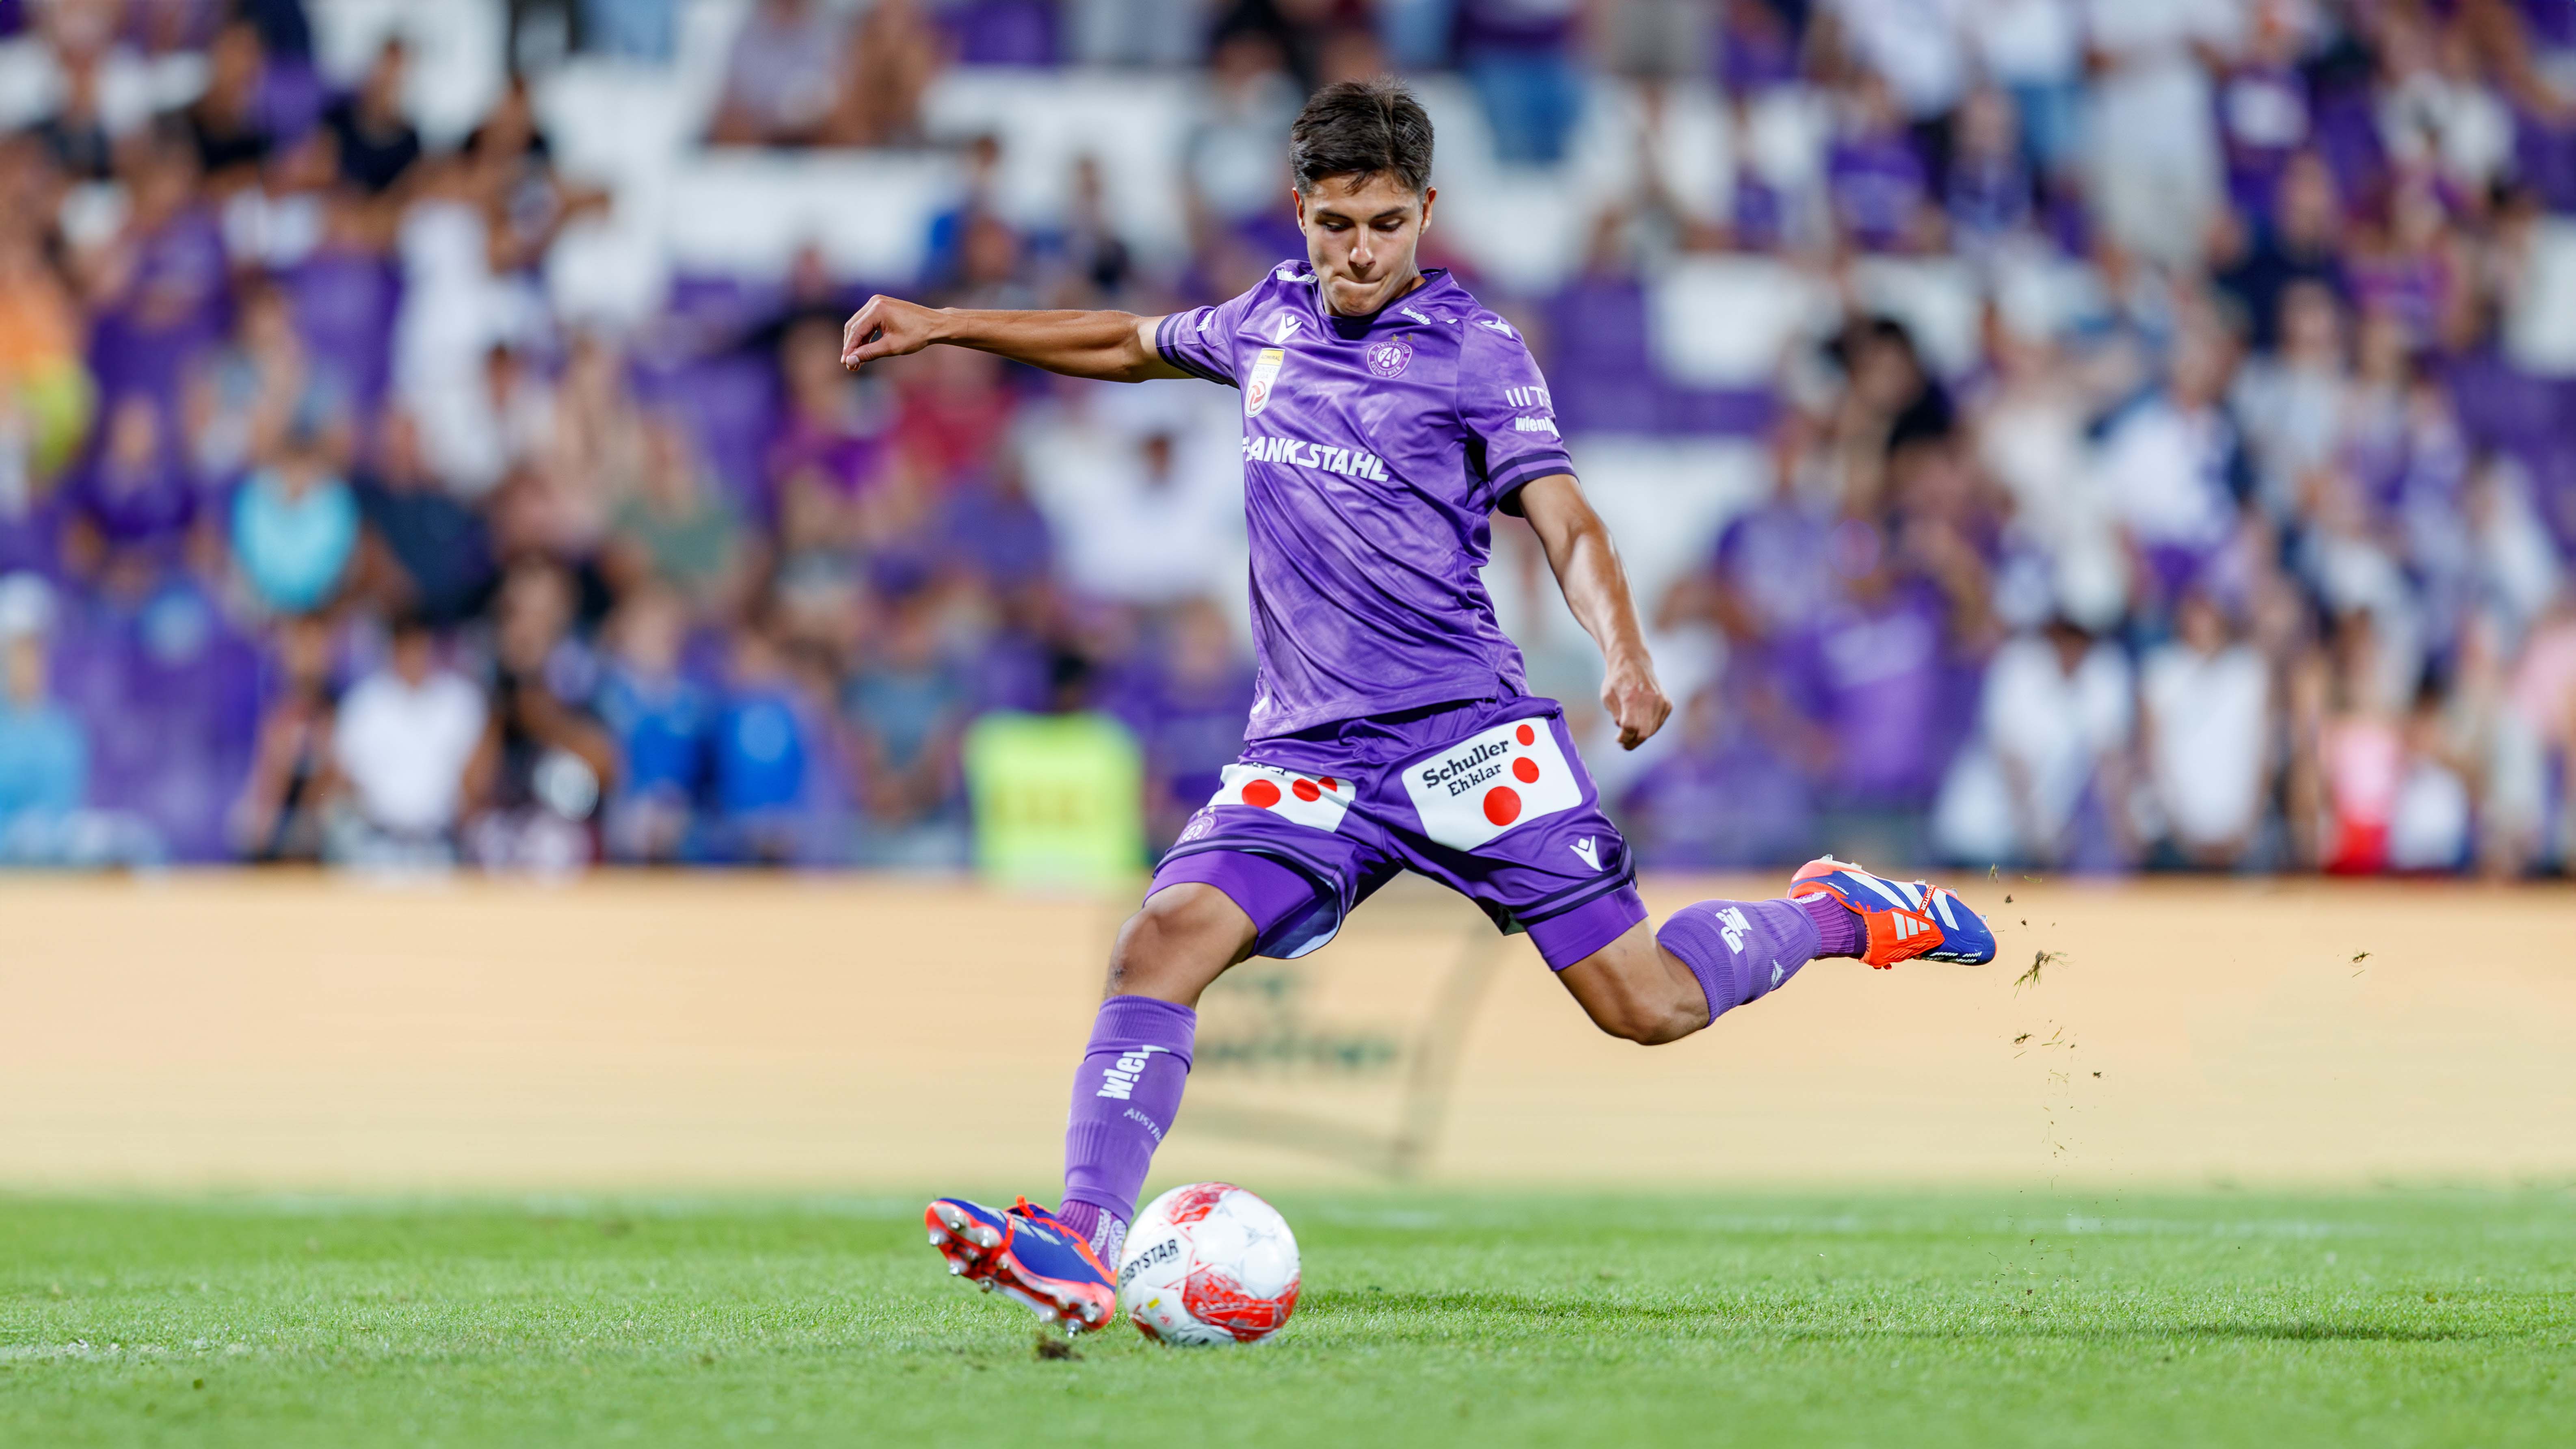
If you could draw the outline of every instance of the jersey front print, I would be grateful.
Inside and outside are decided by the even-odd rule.
[[[1301,262],[1277,266],[1260,285],[1223,304],[1167,316],[1156,331],[1159,354],[1183,372],[1242,389],[1252,614],[1261,681],[1247,735],[1254,740],[1445,701],[1518,696],[1525,688],[1521,656],[1499,627],[1478,571],[1489,556],[1491,511],[1517,511],[1515,494],[1532,479],[1572,471],[1543,381],[1519,334],[1440,270],[1372,318],[1337,318],[1324,311],[1311,267]]]

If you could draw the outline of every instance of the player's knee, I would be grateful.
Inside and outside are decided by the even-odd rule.
[[[1692,1034],[1706,1024],[1703,1014],[1689,1010],[1684,1003],[1631,996],[1605,1003],[1590,1013],[1596,1025],[1609,1036],[1647,1046],[1667,1044]]]
[[[1155,893],[1122,927],[1108,968],[1109,994],[1142,994],[1183,1002],[1193,1001],[1206,984],[1243,955],[1251,943],[1251,924],[1239,906],[1214,887],[1193,883],[1170,887]]]

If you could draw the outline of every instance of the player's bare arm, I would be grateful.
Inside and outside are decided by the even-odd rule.
[[[1602,651],[1606,668],[1601,700],[1618,732],[1622,748],[1632,750],[1655,734],[1671,713],[1671,704],[1658,684],[1619,556],[1608,530],[1571,475],[1554,473],[1527,484],[1519,494],[1523,514],[1537,535],[1571,612]]]
[[[938,343],[988,352],[1064,375],[1123,383],[1188,376],[1162,359],[1154,344],[1154,330],[1162,319],[1118,311],[937,309],[881,294],[872,297],[844,325],[842,360],[844,367],[855,372],[869,362],[914,353]]]

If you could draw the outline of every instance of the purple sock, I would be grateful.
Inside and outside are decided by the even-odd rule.
[[[1104,1261],[1114,1266],[1152,1157],[1176,1115],[1192,1059],[1196,1014],[1191,1008],[1143,996],[1125,995],[1109,998],[1100,1007],[1086,1052],[1075,1078],[1065,1151],[1065,1193],[1059,1215],[1069,1228],[1085,1235]]]
[[[1752,902],[1713,900],[1696,903],[1673,914],[1656,933],[1658,942],[1687,964],[1705,993],[1712,1021],[1728,1010],[1755,1000],[1784,983],[1819,952],[1821,932],[1801,901],[1779,900]]]
[[[1795,901],[1819,929],[1820,940],[1816,956],[1861,956],[1864,946],[1861,917],[1829,894],[1820,894],[1799,898]]]

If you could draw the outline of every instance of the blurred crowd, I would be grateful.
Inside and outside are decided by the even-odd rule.
[[[2576,4],[2545,0],[761,0],[738,4],[705,146],[882,149],[943,156],[957,180],[910,277],[846,277],[809,245],[782,279],[680,275],[650,320],[621,328],[558,314],[546,279],[560,240],[617,198],[561,171],[532,92],[569,56],[672,65],[689,7],[676,0],[498,0],[508,84],[454,145],[423,140],[399,31],[345,77],[317,65],[312,0],[0,0],[0,35],[48,89],[0,160],[0,863],[95,865],[238,859],[562,871],[601,861],[959,867],[979,849],[978,770],[1009,771],[994,721],[1083,721],[1074,766],[1140,782],[1145,847],[1167,842],[1237,750],[1248,703],[1235,396],[1200,384],[1075,385],[949,348],[848,376],[838,326],[872,287],[963,305],[1173,308],[1226,297],[1302,246],[1283,207],[1285,127],[1313,84],[1387,69],[1459,82],[1502,174],[1560,178],[1590,240],[1579,267],[1546,290],[1506,286],[1435,226],[1427,249],[1532,338],[1581,466],[1587,437],[1724,435],[1761,450],[1763,483],[1643,605],[1685,699],[1665,739],[1604,781],[1647,866],[1767,865],[1812,854],[2070,869],[2563,872],[2576,845],[2575,345],[2520,334],[2576,195]],[[944,78],[986,67],[1111,68],[1191,76],[1170,255],[1132,248],[1093,157],[1046,225],[1002,203],[1000,138],[931,138],[924,109]],[[1653,280],[1713,257],[1776,261],[1829,299],[1752,390],[1713,390],[1669,377],[1649,339]],[[1870,265],[1929,260],[1968,277],[1964,351],[1869,300]],[[1617,85],[1641,160],[1609,194],[1580,183],[1576,136]],[[1663,121],[1681,95],[1714,94],[1732,152],[1720,178]],[[1500,570],[1530,572],[1520,524],[1498,520]]]

